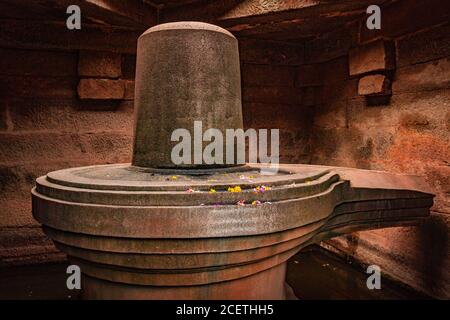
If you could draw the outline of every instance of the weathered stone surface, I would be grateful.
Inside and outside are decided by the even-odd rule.
[[[400,38],[397,42],[397,66],[400,68],[406,66],[425,62],[450,56],[450,25],[448,24],[443,26],[441,25],[425,30],[419,32],[406,37]]]
[[[359,79],[358,88],[358,94],[367,96],[368,95],[387,95],[391,94],[391,85],[390,81],[386,76],[382,75],[369,75],[363,77]]]
[[[1,47],[46,50],[50,49],[81,50],[98,50],[134,54],[136,51],[136,42],[141,32],[134,30],[125,30],[122,28],[107,26],[93,26],[86,23],[82,29],[74,32],[65,28],[61,28],[61,22],[35,21],[31,18],[29,21],[8,19],[0,21],[0,29],[3,31],[0,40]]]
[[[352,23],[344,28],[338,28],[330,32],[322,33],[313,39],[306,42],[305,45],[305,63],[323,63],[347,55],[350,48],[354,47],[358,43],[357,24]]]
[[[54,77],[75,77],[77,74],[77,54],[73,52],[54,51],[46,50],[23,50],[8,48],[0,48],[0,75],[19,76],[30,76],[43,77],[47,76]]]
[[[399,69],[396,73],[396,77],[392,87],[394,93],[409,92],[416,92],[439,89],[450,88],[450,58],[444,58],[442,59],[436,60],[425,63],[410,66]]]
[[[310,65],[303,65],[298,67],[297,75],[295,83],[296,87],[302,87],[319,86],[323,84],[322,69],[323,71],[322,65],[318,64],[312,64]]]
[[[270,104],[258,102],[248,102],[243,105],[244,128],[277,128],[288,129],[295,128],[302,130],[307,123],[311,121],[311,111],[309,108],[301,107],[291,104]],[[281,143],[279,147],[283,147]],[[302,123],[302,125],[298,124]]]
[[[291,87],[277,87],[264,86],[260,87],[243,87],[242,98],[244,102],[256,102],[276,104],[278,103],[285,104],[300,104],[302,99],[302,95],[301,91],[297,88]]]
[[[371,30],[367,28],[364,19],[360,25],[360,41],[364,43],[382,37],[391,38],[403,36],[431,26],[449,22],[450,16],[450,6],[441,0],[416,0],[414,1],[395,1],[382,8],[382,26],[381,30]]]
[[[0,142],[3,146],[0,150],[0,163],[8,163],[9,159],[15,159],[15,163],[22,164],[32,162],[32,159],[39,159],[40,162],[52,162],[76,160],[83,163],[87,161],[94,163],[102,163],[125,162],[129,160],[131,136],[127,135],[126,132],[107,132],[94,134],[90,133],[79,134],[73,133],[65,133],[57,134],[50,132],[44,132],[42,133],[26,133],[18,135],[13,133],[9,134],[5,133],[0,136]],[[114,148],[114,152],[110,153],[112,148]]]
[[[350,79],[352,80],[347,80],[340,82],[334,83],[321,87],[316,100],[318,104],[321,104],[330,102],[334,102],[342,100],[347,100],[353,98],[358,97],[358,87],[359,79]]]
[[[277,86],[281,87],[285,86],[289,87],[293,87],[295,78],[296,71],[295,67],[289,66],[255,65],[257,64],[243,64],[242,69],[242,86]]]
[[[271,41],[246,38],[239,39],[239,53],[241,61],[251,63],[277,65],[299,65],[304,63],[304,46],[296,44],[283,42]]]
[[[131,135],[133,124],[133,107],[128,103],[121,103],[120,105],[110,102],[103,103],[99,106],[95,103],[86,102],[80,107],[78,99],[36,99],[30,100],[16,99],[8,101],[8,106],[11,129],[18,133],[22,131],[33,132],[60,131],[78,133],[92,132],[117,131],[121,131],[126,132]]]
[[[393,278],[407,284],[416,290],[432,297],[447,299],[450,286],[447,273],[450,268],[450,262],[447,245],[449,214],[432,213],[431,217],[416,227],[402,227],[360,232],[355,233],[352,237],[338,237],[327,241],[328,247],[332,246],[334,252],[344,254],[347,259],[350,257],[344,253],[351,251],[351,259],[364,264],[374,264],[379,266]]]
[[[204,290],[185,292],[181,287],[201,284],[208,285],[207,298],[229,297],[215,287],[218,282],[231,281],[230,286],[235,289],[243,284],[239,279],[261,272],[267,275],[268,270],[278,267],[276,282],[283,278],[285,261],[301,248],[315,241],[319,241],[346,232],[367,228],[369,221],[371,227],[389,226],[408,223],[427,214],[427,208],[432,202],[425,185],[415,177],[318,166],[284,165],[277,175],[269,177],[258,174],[259,165],[246,172],[255,176],[252,180],[242,179],[239,171],[225,175],[219,172],[207,177],[197,177],[181,174],[175,183],[167,180],[168,175],[129,170],[129,165],[114,165],[56,171],[38,179],[37,186],[33,191],[33,211],[36,218],[45,225],[45,232],[55,241],[58,248],[68,253],[74,263],[80,263],[85,274],[96,279],[147,286],[139,297],[168,297],[201,298]],[[282,298],[284,293],[272,290],[276,283],[262,290],[254,283],[249,283],[246,296],[258,298]],[[249,204],[240,207],[235,204],[240,198],[249,203],[254,199],[253,184],[270,184],[278,186],[267,191],[259,198],[269,202],[256,206]],[[112,294],[109,290],[97,290],[96,297],[126,297],[127,290],[117,287]],[[220,191],[239,182],[242,190],[239,194]],[[109,177],[120,177],[121,184],[105,185],[103,181]],[[187,185],[196,188],[196,193],[181,192]],[[213,179],[218,192],[208,193]],[[95,285],[89,284],[88,292],[94,293]],[[225,203],[218,210],[213,204],[218,202]],[[241,235],[246,235],[248,241],[239,241]],[[64,188],[68,182],[77,189]],[[222,215],[222,219],[214,219],[218,212]],[[245,262],[245,268],[234,267]],[[141,273],[142,269],[158,271]],[[132,195],[129,190],[141,191]],[[108,268],[112,264],[121,268]],[[62,220],[59,212],[65,213]],[[134,228],[123,228],[125,224]],[[198,268],[205,268],[199,274]],[[218,269],[217,261],[222,261]],[[96,192],[99,187],[103,192]],[[244,214],[247,218],[239,219]]]
[[[125,83],[125,88],[124,99],[127,100],[134,100],[135,92],[135,81],[130,80],[126,80]]]
[[[287,259],[307,245],[345,233],[372,228],[410,224],[428,215],[433,198],[427,185],[418,177],[331,167],[299,165],[282,165],[274,175],[266,175],[260,172],[265,165],[249,164],[243,167],[218,168],[214,165],[178,167],[169,162],[171,148],[163,141],[169,141],[173,128],[191,128],[193,120],[204,120],[207,127],[223,129],[242,127],[239,68],[236,41],[229,33],[215,26],[193,22],[162,25],[148,30],[139,40],[136,89],[137,101],[133,163],[68,169],[51,172],[37,179],[36,187],[32,191],[34,217],[44,225],[44,231],[54,240],[56,247],[68,254],[72,262],[80,266],[84,274],[85,298],[147,298],[222,299],[226,298],[281,299],[285,297],[284,286]],[[295,88],[291,68],[276,68],[252,69],[256,78],[275,70],[280,70],[277,86],[250,80],[244,88],[244,101],[254,101],[250,108],[264,107],[270,119],[270,106],[283,100],[292,102],[280,105],[287,111],[300,105],[305,90],[312,87]],[[122,149],[105,134],[75,136],[82,152],[100,157],[109,151]],[[342,142],[351,137],[359,148],[351,152],[363,167],[374,153],[373,139],[354,134],[334,137]],[[306,125],[304,130],[287,130],[281,134],[281,140],[306,155],[308,146],[302,149],[297,145],[309,130],[312,108],[303,106],[304,116],[299,121]],[[354,81],[347,81],[342,85],[329,80],[324,90],[341,90],[342,97],[326,102],[345,101],[352,92]],[[267,94],[258,105],[256,90]],[[186,50],[174,51],[173,43],[184,46]],[[261,286],[261,279],[270,279],[271,283]],[[271,186],[262,192],[254,186]],[[229,192],[232,187],[239,186],[239,192]],[[159,63],[169,55],[169,63]],[[208,45],[198,47],[198,42]]]
[[[237,40],[231,33],[219,27],[203,23],[180,22],[160,25],[149,29],[139,38],[138,45],[135,106],[137,118],[133,156],[133,164],[137,166],[150,167],[174,167],[171,157],[171,151],[176,142],[171,142],[172,131],[179,128],[186,128],[192,132],[194,120],[202,120],[203,131],[214,127],[224,132],[228,128],[242,128],[242,116],[240,70]],[[191,159],[194,159],[194,148],[191,148]],[[192,163],[189,167],[194,167],[203,165]],[[196,110],[188,115],[185,110]]]
[[[122,62],[121,66],[122,72],[122,78],[125,79],[134,80],[135,78],[136,64],[136,55],[124,54],[122,56]]]
[[[363,46],[352,49],[349,53],[349,72],[350,76],[354,76],[377,71],[391,70],[395,68],[395,49],[393,44],[394,43],[382,40],[378,40]]]
[[[78,86],[78,95],[80,99],[87,99],[116,100],[120,100],[124,99],[125,95],[125,80],[95,79],[80,79]]]
[[[340,83],[344,81],[349,79],[349,64],[347,56],[343,56],[320,64],[321,67],[320,74],[324,85],[327,85],[336,83]]]
[[[60,262],[65,260],[65,254],[57,250],[47,236],[45,236],[40,227],[37,224],[36,226],[16,227],[10,227],[4,228],[0,227],[0,267],[9,267],[17,265],[43,263]]]
[[[321,92],[320,88],[316,87],[303,87],[305,88],[301,88],[301,106],[304,107],[312,107],[316,105],[317,105],[318,98],[317,97],[320,92]]]
[[[88,51],[83,51],[79,52],[78,69],[78,75],[82,77],[110,78],[117,78],[121,76],[122,72],[121,73],[122,58],[120,54],[110,52]]]
[[[18,97],[25,98],[72,98],[76,97],[76,90],[77,78],[73,77],[58,77],[12,76],[0,76],[0,86],[2,89],[0,92],[0,98],[14,98]]]
[[[9,126],[8,106],[8,105],[5,101],[1,102],[0,103],[0,131],[7,130]]]

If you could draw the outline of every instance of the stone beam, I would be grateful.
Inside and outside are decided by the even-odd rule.
[[[0,20],[0,46],[28,49],[50,49],[81,50],[108,51],[133,54],[136,52],[137,40],[141,32],[127,29],[107,26],[96,26],[84,24],[81,30],[73,31],[67,29],[64,23],[47,22],[14,20]]]

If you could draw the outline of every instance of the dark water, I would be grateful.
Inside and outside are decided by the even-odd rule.
[[[367,274],[359,267],[351,265],[322,250],[308,250],[294,256],[288,263],[287,281],[299,299],[426,299],[427,297],[402,287],[382,277],[380,290],[369,290],[366,285]],[[57,264],[23,266],[4,269],[0,269],[0,299],[79,299],[79,292],[75,290],[71,291],[66,288],[66,272],[67,262]]]

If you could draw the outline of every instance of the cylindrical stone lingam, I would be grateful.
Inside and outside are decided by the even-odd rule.
[[[171,161],[171,151],[174,144],[171,140],[171,134],[175,129],[184,128],[193,132],[194,121],[202,121],[203,131],[213,127],[224,132],[226,128],[236,129],[243,128],[241,98],[240,65],[237,40],[231,33],[217,26],[199,22],[166,23],[149,29],[138,39],[135,98],[136,118],[133,157],[132,164],[141,167],[166,168],[183,167],[205,167],[203,163],[176,165]],[[191,148],[191,158],[194,159],[195,148]]]
[[[204,169],[198,170],[198,165],[186,166],[180,171],[171,163],[171,132],[178,128],[192,128],[194,120],[203,121],[203,128],[236,129],[242,127],[238,54],[236,38],[219,27],[197,22],[181,22],[157,26],[148,30],[139,40],[137,64],[135,138],[132,164],[102,165],[58,170],[38,178],[32,191],[33,215],[58,248],[67,254],[70,262],[81,267],[83,297],[105,299],[282,299],[286,296],[284,284],[287,260],[306,245],[348,232],[359,230],[407,224],[428,215],[433,198],[419,178],[353,169],[300,165],[281,165],[277,174],[265,176],[260,173],[261,165]]]

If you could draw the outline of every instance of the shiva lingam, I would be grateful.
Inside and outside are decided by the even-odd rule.
[[[32,192],[34,217],[43,225],[43,229],[59,249],[67,254],[70,261],[81,268],[83,297],[87,299],[285,299],[286,261],[307,245],[353,231],[412,224],[428,216],[434,198],[427,186],[419,177],[356,169],[296,164],[280,164],[277,174],[267,175],[260,173],[265,164],[223,165],[200,163],[176,165],[171,161],[171,133],[178,128],[191,128],[194,121],[202,121],[204,128],[243,128],[238,43],[234,36],[220,27],[198,22],[180,22],[159,25],[149,29],[138,39],[135,102],[135,131],[132,164],[99,165],[54,171],[38,178]],[[240,192],[227,192],[238,185]]]

